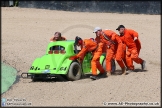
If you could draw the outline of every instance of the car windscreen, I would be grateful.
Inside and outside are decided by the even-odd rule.
[[[65,47],[63,46],[58,45],[50,47],[49,51],[50,50],[65,50]]]
[[[60,45],[56,45],[54,46],[53,46],[49,48],[49,52],[47,53],[52,54],[60,54],[58,53],[65,54],[66,53],[65,48],[65,47]]]

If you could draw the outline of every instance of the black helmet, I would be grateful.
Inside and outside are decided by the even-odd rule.
[[[82,44],[82,38],[81,38],[77,36],[75,38],[75,45],[81,44],[80,45]]]

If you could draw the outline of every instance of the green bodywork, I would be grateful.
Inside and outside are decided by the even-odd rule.
[[[48,45],[46,52],[46,54],[41,57],[35,59],[28,73],[33,74],[40,74],[44,73],[57,74],[62,74],[66,75],[68,71],[70,66],[73,61],[68,58],[74,55],[76,55],[74,45],[74,40],[70,40],[66,41],[62,41],[50,42]],[[91,60],[92,56],[91,53],[87,53],[84,58],[83,62],[81,66],[82,66],[83,73],[87,73],[91,72]],[[66,52],[65,54],[60,54],[62,53],[56,54],[48,54],[49,51],[52,46],[62,46]],[[105,58],[105,57],[103,54],[100,58],[100,63],[102,64]]]

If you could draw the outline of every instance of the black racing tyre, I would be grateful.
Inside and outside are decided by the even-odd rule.
[[[111,72],[115,72],[116,68],[115,60],[113,59],[111,62],[111,67],[112,65],[111,69]],[[106,71],[106,60],[105,58],[102,65],[105,71]]]
[[[71,64],[69,70],[67,74],[67,79],[71,81],[73,81],[81,79],[82,75],[82,69],[79,63],[75,62],[71,62],[73,63]]]

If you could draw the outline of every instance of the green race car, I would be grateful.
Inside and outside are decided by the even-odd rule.
[[[72,81],[81,79],[86,73],[90,73],[91,71],[91,64],[92,54],[89,52],[86,54],[82,63],[82,64],[78,61],[80,60],[73,60],[75,61],[68,59],[72,56],[76,55],[80,51],[74,43],[76,42],[73,40],[69,40],[67,41],[62,41],[50,42],[48,45],[46,52],[46,54],[41,57],[35,59],[30,69],[27,73],[22,73],[21,76],[23,78],[30,78],[34,81],[38,79],[57,78],[61,79],[62,80],[68,80]],[[104,68],[104,70],[106,65],[105,62],[105,54],[103,54],[100,58],[100,62]],[[115,71],[116,65],[115,67],[115,62],[113,59],[112,64],[112,71]]]

